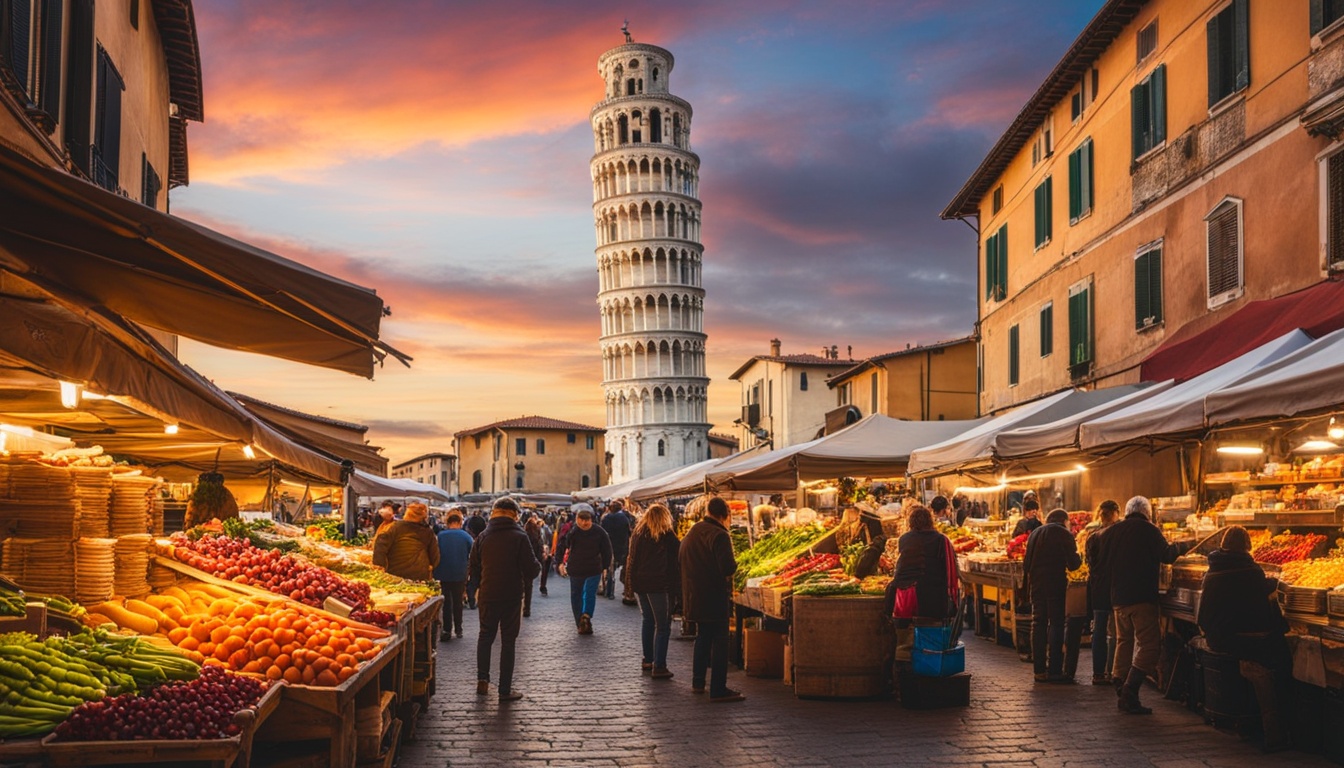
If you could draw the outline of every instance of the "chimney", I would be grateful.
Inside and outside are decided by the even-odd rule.
[[[770,355],[773,357],[777,357],[781,356],[781,342],[778,338],[770,340]]]

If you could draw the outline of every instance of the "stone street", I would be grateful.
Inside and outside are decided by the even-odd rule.
[[[1218,731],[1178,703],[1164,700],[1150,686],[1142,699],[1156,710],[1152,717],[1119,716],[1110,687],[1033,685],[1030,668],[1010,650],[967,635],[967,671],[973,674],[970,708],[923,711],[904,710],[894,701],[800,700],[778,680],[749,678],[730,666],[729,685],[748,695],[743,703],[711,704],[690,690],[691,642],[673,640],[668,663],[676,678],[656,681],[640,674],[639,610],[599,596],[592,636],[577,636],[570,613],[567,580],[552,577],[549,597],[536,597],[519,639],[515,687],[526,697],[509,704],[475,694],[475,616],[467,616],[465,639],[440,644],[437,694],[399,757],[400,767],[531,766],[818,766],[844,767],[927,763],[942,766],[1161,766],[1165,768],[1204,766],[1326,766],[1326,759],[1298,752],[1265,755],[1233,734]]]

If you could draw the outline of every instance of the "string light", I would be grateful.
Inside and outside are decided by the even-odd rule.
[[[249,459],[255,459],[256,457],[254,449],[251,445],[243,445],[242,451],[245,457]]]
[[[70,409],[75,408],[79,402],[79,388],[76,383],[65,381],[59,381],[60,395],[60,400],[63,407]]]

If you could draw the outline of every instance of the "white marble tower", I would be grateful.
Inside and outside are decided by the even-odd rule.
[[[675,61],[671,53],[661,47],[633,42],[626,32],[626,43],[603,53],[597,66],[605,84],[605,97],[590,111],[596,150],[591,162],[598,263],[607,450],[612,454],[611,483],[637,479],[708,458],[707,387],[700,236],[699,157],[690,150],[691,104],[669,93],[669,77]]]

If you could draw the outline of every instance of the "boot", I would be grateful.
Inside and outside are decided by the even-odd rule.
[[[1131,668],[1123,686],[1118,703],[1118,710],[1130,714],[1138,714],[1143,715],[1152,714],[1152,709],[1141,705],[1139,698],[1139,692],[1143,684],[1145,675],[1142,671],[1136,668]]]

